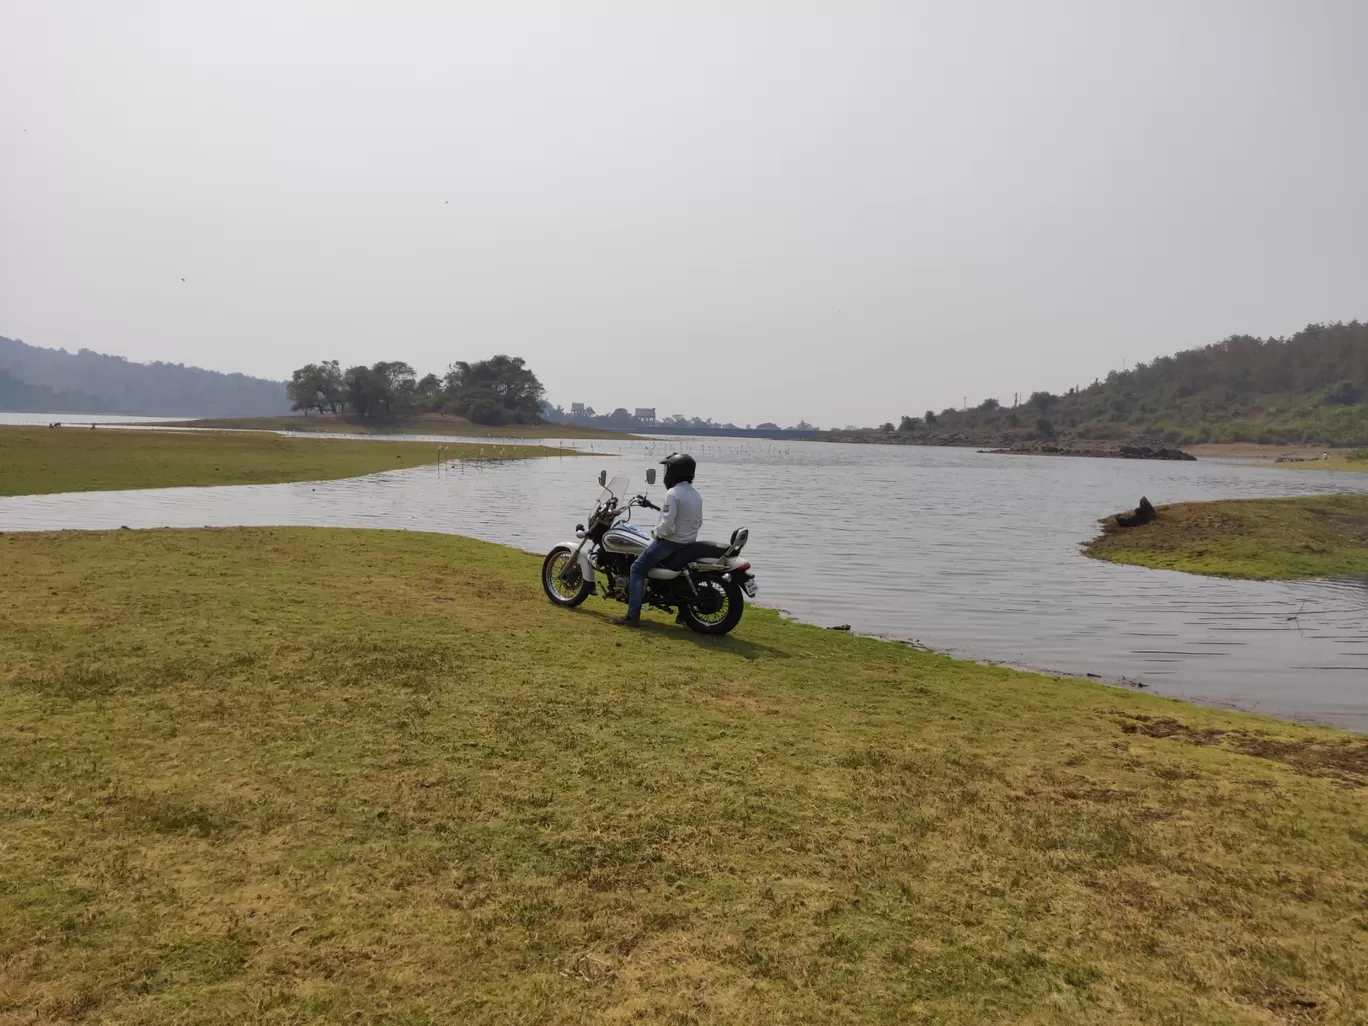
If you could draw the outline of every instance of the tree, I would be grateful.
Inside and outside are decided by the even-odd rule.
[[[414,390],[413,401],[416,409],[427,411],[435,411],[440,405],[443,400],[443,381],[437,374],[429,373],[417,382]]]
[[[1043,439],[1050,439],[1055,437],[1055,431],[1051,422],[1041,416],[1036,422],[1036,434]]]
[[[903,433],[909,433],[917,431],[922,426],[919,420],[908,415],[903,415],[898,430]]]
[[[497,355],[486,360],[473,363],[459,362],[451,364],[445,379],[448,409],[480,424],[540,423],[544,388],[522,358]]]
[[[345,393],[342,374],[337,360],[314,363],[295,370],[286,386],[287,395],[291,401],[291,409],[296,410],[337,413],[345,403]]]
[[[932,410],[928,410],[925,412],[924,419],[925,423],[929,426],[936,426],[938,423],[937,415]]]
[[[617,408],[607,418],[607,426],[615,430],[627,431],[639,425],[636,419],[624,408]]]
[[[406,414],[412,412],[416,390],[415,371],[409,364],[401,361],[383,361],[375,363],[371,369],[373,377],[379,384],[376,396],[376,400],[383,414],[390,416]]]
[[[1048,410],[1056,401],[1056,397],[1047,391],[1038,391],[1033,393],[1028,400],[1029,404],[1042,413]]]
[[[880,429],[882,433],[891,434],[895,431],[894,425],[890,422],[885,422]]]
[[[380,395],[384,382],[376,376],[372,369],[363,365],[358,365],[348,369],[344,376],[344,386],[346,401],[354,413],[362,417],[373,417],[382,408]]]
[[[793,430],[808,431],[813,431],[817,430],[814,425],[810,424],[805,420],[800,420]]]
[[[1324,397],[1326,403],[1341,405],[1357,405],[1362,399],[1365,391],[1350,382],[1343,382],[1332,388],[1326,390]]]
[[[978,408],[980,412],[992,412],[1000,409],[1000,402],[995,398],[990,398],[983,401]]]

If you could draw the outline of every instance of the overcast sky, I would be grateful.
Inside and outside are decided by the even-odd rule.
[[[304,361],[406,359],[422,372],[502,352],[527,357],[555,402],[637,406],[745,422],[864,424],[1043,387],[1058,391],[1126,364],[1238,334],[1289,334],[1310,321],[1368,318],[1368,4],[1365,0],[816,2],[354,3],[0,0],[0,333],[38,345],[96,350],[282,378]]]

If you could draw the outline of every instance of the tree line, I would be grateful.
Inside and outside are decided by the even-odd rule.
[[[543,416],[551,422],[626,432],[649,432],[665,430],[675,433],[696,429],[702,431],[743,430],[742,426],[729,422],[718,422],[710,418],[674,414],[656,419],[640,418],[621,406],[608,413],[600,414],[591,406],[587,406],[581,411],[567,411],[560,405],[543,404]],[[744,426],[744,430],[779,431],[813,431],[818,430],[806,421],[801,421],[796,425],[785,428],[771,422]]]
[[[902,417],[896,427],[891,421],[868,433],[893,436],[893,440],[1001,444],[1060,436],[1101,440],[1149,439],[1174,444],[1237,442],[1355,446],[1368,445],[1368,324],[1354,322],[1311,325],[1287,338],[1231,337],[1210,345],[1153,360],[1057,394],[1041,390],[1007,404],[992,396],[971,407]]]
[[[292,409],[306,413],[350,413],[367,419],[383,419],[429,413],[449,413],[483,425],[533,424],[542,422],[543,386],[522,358],[497,355],[484,361],[452,363],[442,377],[432,373],[419,377],[411,365],[402,361],[380,361],[369,366],[357,365],[343,370],[337,360],[309,364],[295,370],[286,386]]]

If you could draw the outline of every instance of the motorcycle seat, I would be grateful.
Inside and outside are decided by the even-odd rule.
[[[705,559],[715,559],[725,554],[729,546],[715,542],[703,541],[694,541],[659,563],[658,567],[673,571],[681,571],[690,563]]]

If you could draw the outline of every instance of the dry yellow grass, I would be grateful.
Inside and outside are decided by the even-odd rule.
[[[1090,685],[968,664],[901,646],[785,622],[752,608],[734,638],[708,640],[659,622],[637,633],[609,628],[601,602],[570,613],[540,596],[537,557],[458,538],[403,533],[281,529],[0,536],[0,929],[0,1023],[140,1024],[893,1023],[1362,1023],[1368,970],[1368,747],[1362,738]]]

